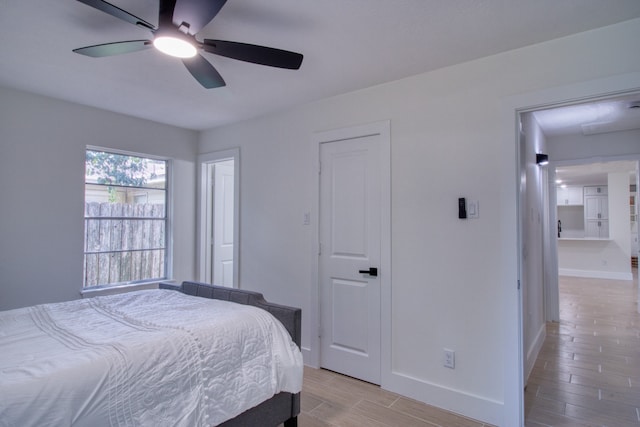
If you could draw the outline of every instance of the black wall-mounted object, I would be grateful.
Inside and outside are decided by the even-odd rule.
[[[461,219],[465,219],[467,218],[466,205],[466,199],[464,198],[459,198],[458,201],[458,218]]]
[[[537,164],[541,166],[547,165],[549,162],[548,156],[547,154],[537,153],[536,156],[536,164]]]

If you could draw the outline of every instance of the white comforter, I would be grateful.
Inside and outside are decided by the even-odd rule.
[[[203,426],[216,425],[241,413],[281,391],[300,392],[302,384],[302,356],[285,329],[270,313],[255,307],[190,296],[167,290],[146,290],[119,295],[79,300],[0,312],[0,426],[28,427],[61,426]]]

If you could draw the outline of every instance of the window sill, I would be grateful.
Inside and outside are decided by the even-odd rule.
[[[80,293],[82,298],[88,298],[97,296],[101,296],[118,294],[140,290],[149,289],[157,289],[160,281],[153,281],[151,282],[137,283],[108,286],[98,286],[81,290]]]

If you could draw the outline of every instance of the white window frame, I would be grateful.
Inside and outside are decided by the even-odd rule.
[[[173,274],[173,224],[172,220],[174,211],[173,206],[173,163],[172,159],[166,157],[131,151],[110,148],[101,146],[87,145],[85,148],[85,163],[86,161],[86,151],[98,151],[121,155],[144,158],[166,162],[165,187],[165,254],[164,258],[165,268],[164,267],[165,277],[107,284],[84,287],[85,277],[82,278],[81,295],[87,296],[104,293],[104,291],[115,290],[126,288],[147,288],[151,285],[153,288],[158,283],[172,278]],[[85,216],[83,213],[83,234],[86,230]],[[86,180],[83,175],[83,191],[86,192]],[[83,248],[83,265],[85,261],[84,258],[84,245]],[[83,194],[83,202],[85,198]]]

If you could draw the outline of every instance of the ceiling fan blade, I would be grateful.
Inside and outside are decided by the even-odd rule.
[[[251,44],[220,40],[204,39],[203,48],[206,52],[235,59],[267,66],[290,69],[299,69],[303,59],[303,55],[301,54],[284,50],[261,46]]]
[[[175,6],[172,21],[178,27],[184,22],[189,24],[188,33],[191,35],[195,35],[214,18],[225,4],[227,0],[175,0]]]
[[[203,57],[199,54],[191,58],[186,58],[182,60],[187,69],[200,84],[207,89],[221,87],[226,85],[225,81],[215,68]]]
[[[172,19],[173,13],[175,8],[176,0],[159,0],[159,27],[162,27],[164,22],[164,24],[168,23],[172,23]]]
[[[134,40],[132,41],[128,41],[109,43],[79,48],[73,50],[73,52],[92,57],[104,57],[128,53],[147,49],[153,46],[152,40]]]
[[[129,13],[122,9],[105,1],[101,0],[77,0],[80,2],[102,11],[115,17],[130,23],[134,25],[141,26],[151,30],[155,30],[155,27],[153,25],[138,17]]]

